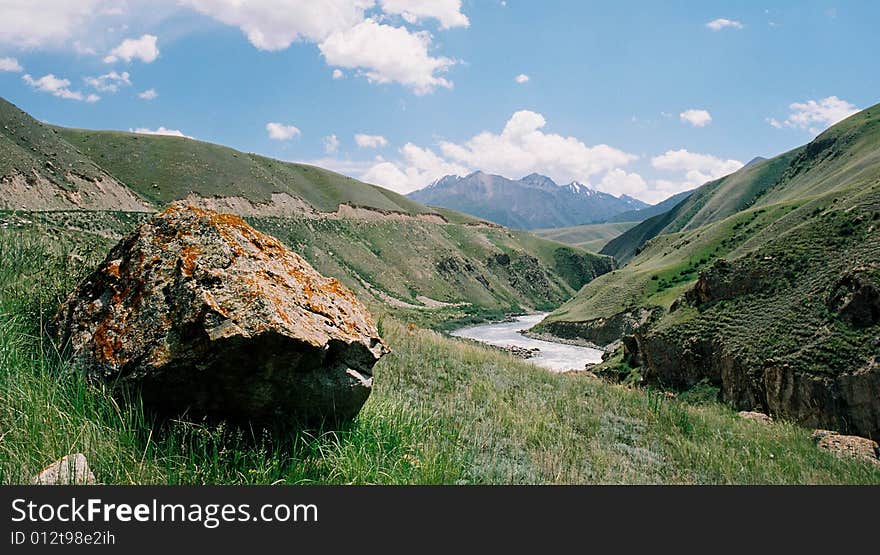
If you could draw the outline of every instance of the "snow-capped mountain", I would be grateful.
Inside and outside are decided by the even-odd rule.
[[[463,177],[450,175],[439,179],[427,187],[409,194],[410,198],[426,204],[453,209],[493,221],[512,228],[529,229],[561,227],[606,221],[619,213],[644,208],[650,205],[626,195],[618,197],[594,189],[583,183],[574,182],[561,186],[548,177],[534,173],[517,180],[478,171]]]

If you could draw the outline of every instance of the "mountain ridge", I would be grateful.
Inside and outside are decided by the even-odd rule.
[[[466,213],[512,228],[531,229],[572,226],[603,221],[609,215],[649,207],[646,203],[627,195],[616,197],[575,181],[560,186],[550,178],[535,172],[516,180],[478,170],[465,176],[448,175],[436,180],[423,189],[409,193],[407,197],[430,206],[442,207]]]
[[[639,374],[637,379],[685,390],[703,382],[717,388],[718,396],[740,410],[756,410],[808,426],[844,430],[876,439],[880,437],[880,365],[876,354],[880,315],[880,103],[839,122],[807,144],[704,185],[670,211],[639,224],[608,243],[602,251],[626,262],[622,267],[584,286],[575,297],[547,317],[536,329],[568,339],[610,344],[620,340],[604,369],[622,375]]]

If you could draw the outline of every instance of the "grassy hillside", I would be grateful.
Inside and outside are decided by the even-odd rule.
[[[116,189],[122,189],[109,174],[64,139],[57,130],[36,120],[0,97],[0,208],[19,208],[23,205],[30,207],[37,205],[59,206],[72,203],[65,199],[71,197],[89,204],[89,199],[80,197],[98,193],[95,182],[103,182],[104,192],[112,195]],[[131,209],[136,198],[129,193],[132,198],[119,200],[128,201],[127,208]]]
[[[667,212],[688,198],[694,191],[685,191],[676,194],[654,205],[641,209],[624,212],[616,215],[608,219],[608,223],[623,222],[640,222],[653,217]]]
[[[612,239],[620,235],[638,224],[635,220],[615,223],[592,224],[569,227],[533,230],[532,233],[540,237],[577,246],[592,252],[597,252]]]
[[[751,164],[728,176],[700,187],[684,202],[668,213],[648,220],[609,243],[602,252],[624,262],[633,257],[646,242],[657,235],[688,230],[721,220],[745,208],[796,202],[837,191],[845,191],[871,184],[876,177],[880,158],[880,106],[875,106],[856,114],[827,130],[807,145],[770,159]]]
[[[509,312],[553,309],[569,298],[584,284],[611,269],[611,259],[591,254],[574,247],[501,228],[423,222],[418,220],[249,217],[250,224],[278,238],[304,257],[322,274],[337,277],[376,310],[393,314],[433,327],[448,327],[489,317],[500,317]],[[49,212],[0,212],[0,225],[66,240],[99,240],[106,250],[125,233],[148,218],[148,214],[102,211],[53,211]]]
[[[33,473],[65,453],[85,452],[99,482],[110,484],[339,484],[659,483],[680,484],[775,483],[880,484],[880,470],[872,465],[839,459],[814,447],[806,430],[787,424],[764,425],[738,418],[728,408],[694,398],[671,399],[654,391],[629,389],[576,375],[555,375],[501,353],[385,319],[382,334],[394,351],[375,366],[375,391],[352,425],[330,432],[312,431],[281,437],[197,422],[148,422],[137,402],[122,403],[110,398],[105,390],[87,385],[42,335],[40,323],[48,321],[62,297],[101,257],[101,239],[91,234],[70,242],[62,234],[51,241],[22,228],[0,229],[0,406],[0,484],[25,483]]]
[[[193,203],[205,198],[230,201],[218,209],[249,214],[255,226],[286,241],[324,274],[336,276],[377,306],[408,314],[426,324],[440,326],[513,311],[554,308],[573,295],[583,284],[610,269],[610,260],[573,247],[511,231],[450,210],[430,208],[385,189],[312,166],[282,162],[191,139],[107,131],[93,131],[57,128],[41,124],[9,103],[2,102],[0,116],[5,132],[18,142],[1,151],[0,208],[41,210],[37,212],[3,216],[42,232],[74,236],[85,233],[107,240],[117,239],[146,217],[130,210],[152,210],[168,202],[194,196]],[[266,206],[278,193],[286,193],[285,217],[269,217],[273,210],[253,210],[253,205]],[[24,183],[21,176],[46,175],[37,188]],[[339,208],[343,204],[370,210],[359,213]],[[61,182],[66,171],[84,177]],[[94,183],[101,179],[113,182],[112,188]]]
[[[857,114],[826,131],[808,145],[747,167],[725,178],[706,184],[673,210],[639,224],[610,242],[602,251],[626,262],[629,250],[640,253],[623,268],[595,282],[551,316],[548,321],[577,321],[610,316],[629,307],[644,306],[668,307],[698,276],[699,272],[718,258],[735,259],[755,251],[765,244],[823,221],[829,212],[853,216],[853,210],[863,209],[871,221],[874,207],[872,197],[880,178],[880,109],[880,104]]]
[[[111,131],[98,131],[58,128],[59,134],[130,187],[159,206],[186,197],[191,192],[204,197],[243,197],[255,203],[270,203],[272,193],[285,193],[304,200],[319,212],[335,212],[341,203],[412,214],[431,213],[435,211],[386,189],[366,184],[349,177],[309,165],[284,162],[192,139]]]
[[[647,241],[661,234],[678,232],[721,220],[755,204],[765,191],[777,184],[783,173],[800,151],[798,149],[774,158],[745,167],[730,175],[702,186],[669,211],[650,218],[610,241],[600,252],[614,257],[621,262],[626,262],[635,256]]]
[[[876,394],[857,401],[876,376],[877,301],[872,295],[880,286],[880,108],[875,106],[829,129],[810,144],[707,185],[670,213],[635,227],[605,247],[607,253],[636,237],[639,253],[623,267],[589,284],[541,324],[540,329],[563,336],[605,342],[634,333],[628,357],[647,377],[674,387],[689,387],[706,378],[722,388],[722,397],[739,407],[775,412],[806,424],[876,435],[880,429],[880,408]],[[848,310],[866,314],[856,323]]]

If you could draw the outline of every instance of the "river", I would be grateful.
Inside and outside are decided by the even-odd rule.
[[[514,346],[529,349],[537,348],[540,352],[535,356],[526,360],[554,372],[561,372],[571,370],[584,370],[587,363],[600,363],[603,351],[590,348],[546,341],[529,338],[518,332],[530,328],[542,320],[547,314],[541,313],[530,315],[514,317],[514,321],[484,324],[462,328],[451,332],[453,336],[471,339],[492,345],[503,347]]]

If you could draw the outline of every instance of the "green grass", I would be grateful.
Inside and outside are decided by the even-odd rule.
[[[589,253],[578,248],[498,228],[433,223],[411,220],[368,220],[301,218],[247,218],[255,227],[280,239],[305,258],[322,274],[336,277],[374,306],[389,306],[388,298],[419,307],[415,309],[398,308],[393,312],[425,323],[490,317],[512,311],[555,309],[587,281],[610,269],[610,259]],[[0,212],[0,224],[72,241],[92,240],[107,248],[120,236],[148,218],[149,214],[117,212],[56,211],[52,212]],[[464,305],[445,309],[425,309],[419,296],[442,302]]]
[[[558,228],[540,229],[532,231],[536,236],[577,246],[592,252],[598,252],[611,240],[637,225],[639,222],[615,222],[613,223],[590,224],[578,226]]]
[[[382,322],[383,335],[394,350],[375,367],[375,391],[356,420],[342,430],[301,432],[281,437],[262,432],[179,421],[158,423],[147,420],[137,400],[116,400],[104,389],[85,382],[55,350],[40,329],[65,294],[96,261],[98,248],[16,231],[0,230],[0,445],[0,483],[23,483],[40,468],[65,454],[84,451],[99,481],[110,484],[314,484],[673,483],[880,483],[880,470],[867,465],[840,459],[814,448],[805,429],[784,423],[766,426],[738,419],[732,411],[699,396],[692,405],[649,390],[629,389],[574,375],[554,375],[511,357],[388,318]]]

